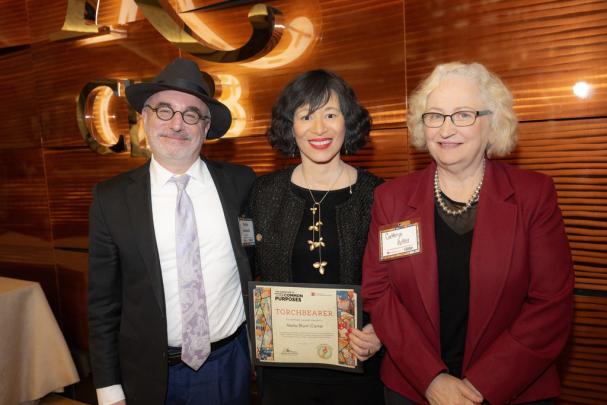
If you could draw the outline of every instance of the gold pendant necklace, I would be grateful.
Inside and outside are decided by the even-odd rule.
[[[308,230],[312,231],[312,239],[307,241],[308,247],[310,251],[318,248],[318,261],[313,263],[313,268],[317,270],[321,275],[325,275],[325,268],[327,265],[327,261],[322,261],[322,248],[326,246],[322,236],[322,228],[323,224],[321,216],[321,204],[335,185],[342,174],[345,166],[345,164],[343,164],[337,176],[332,184],[319,201],[316,200],[309,186],[302,167],[301,172],[307,189],[313,201],[313,205],[310,209],[312,216],[312,222],[308,229]]]

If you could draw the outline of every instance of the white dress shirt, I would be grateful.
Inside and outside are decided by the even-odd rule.
[[[211,343],[232,335],[245,320],[245,316],[239,274],[223,210],[218,193],[207,166],[202,160],[198,159],[186,172],[190,177],[186,190],[193,203],[200,245],[201,267],[205,289]],[[150,174],[152,205],[154,227],[163,281],[166,312],[168,346],[181,347],[181,311],[178,287],[178,276],[176,264],[175,216],[177,192],[177,185],[168,181],[175,175],[163,167],[152,157],[150,165]],[[99,405],[113,404],[125,398],[121,385],[114,385],[97,390]]]

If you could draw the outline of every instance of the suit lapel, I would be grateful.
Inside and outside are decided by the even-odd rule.
[[[506,175],[501,167],[494,163],[488,161],[479,202],[470,257],[470,283],[469,314],[464,363],[464,369],[472,356],[473,352],[489,322],[499,302],[509,272],[516,227],[517,213],[517,206],[507,200],[514,192]]]
[[[160,309],[163,314],[165,313],[165,304],[163,284],[153,221],[149,167],[149,162],[132,173],[131,177],[132,183],[125,188],[125,197],[135,236],[137,245],[151,281],[152,288]]]
[[[423,172],[416,190],[409,197],[407,204],[414,210],[407,213],[406,219],[419,222],[422,254],[412,255],[410,259],[411,267],[414,273],[417,285],[429,318],[438,337],[440,332],[439,323],[440,319],[438,289],[438,277],[434,223],[433,177],[436,165],[430,164]]]
[[[240,200],[235,196],[233,187],[230,187],[230,181],[226,177],[226,172],[214,162],[205,160],[205,163],[208,168],[218,193],[223,210],[233,249],[238,265],[241,260],[246,260],[247,256],[242,246],[238,221],[239,212],[240,208],[235,203]]]

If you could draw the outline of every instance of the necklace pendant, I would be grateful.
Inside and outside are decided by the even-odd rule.
[[[325,271],[325,267],[327,266],[327,262],[325,261],[318,261],[313,264],[313,267],[318,270],[321,275],[324,275]]]
[[[322,250],[325,246],[325,243],[321,235],[321,231],[324,224],[321,218],[321,205],[322,203],[339,179],[344,169],[345,165],[342,165],[340,171],[331,186],[318,201],[317,201],[308,185],[308,184],[302,169],[302,173],[311,198],[313,202],[313,206],[309,208],[312,214],[312,223],[307,229],[312,232],[312,239],[307,241],[309,252],[318,249],[318,258],[319,260],[313,263],[313,268],[317,270],[320,275],[324,275],[326,270],[327,262],[322,260]],[[352,194],[351,185],[350,187],[350,194]],[[316,216],[318,213],[318,219]],[[318,235],[318,241],[316,238]]]

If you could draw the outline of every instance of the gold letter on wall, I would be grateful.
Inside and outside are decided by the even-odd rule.
[[[130,150],[132,156],[149,156],[150,154],[142,127],[138,123],[137,113],[128,105],[124,97],[125,82],[121,80],[105,79],[87,83],[81,91],[77,99],[77,119],[80,132],[90,149],[100,154],[110,154],[125,153]]]
[[[98,27],[94,22],[90,23],[84,18],[86,7],[86,0],[67,0],[67,6],[64,23],[61,30],[50,35],[50,41],[57,41],[65,39],[87,35],[97,34],[99,31]]]
[[[195,34],[178,16],[173,9],[162,0],[134,0],[145,17],[166,39],[179,48],[197,57],[207,61],[223,63],[242,62],[262,57],[274,48],[281,38],[284,26],[277,21],[279,10],[262,4],[255,4],[249,12],[248,18],[253,28],[253,32],[247,43],[240,48],[232,50],[222,50],[216,49]]]
[[[130,153],[134,157],[149,157],[151,153],[147,143],[147,137],[143,128],[141,117],[126,101],[124,89],[132,80],[101,79],[85,84],[76,99],[77,110],[76,115],[79,130],[88,147],[93,151],[102,155]],[[245,128],[247,114],[244,106],[240,104],[242,88],[237,78],[233,75],[219,74],[215,77],[209,77],[213,88],[217,87],[219,91],[218,99],[228,107],[232,114],[232,124],[226,136],[235,137],[241,134]]]

